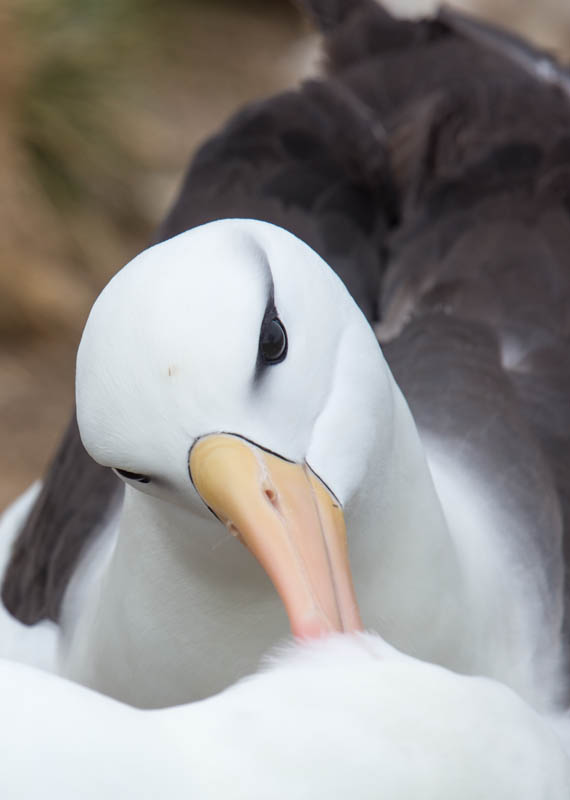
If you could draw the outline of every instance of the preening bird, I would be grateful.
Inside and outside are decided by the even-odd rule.
[[[120,271],[96,301],[83,336],[77,362],[77,414],[23,527],[13,521],[28,512],[21,504],[5,524],[4,604],[20,622],[3,618],[12,635],[10,657],[27,661],[34,632],[45,637],[44,663],[74,680],[136,706],[153,709],[207,697],[255,670],[261,656],[291,630],[301,638],[352,632],[344,644],[308,643],[320,668],[299,671],[305,688],[321,674],[324,695],[334,697],[339,661],[357,684],[363,648],[390,647],[356,632],[367,627],[397,649],[390,680],[377,658],[362,694],[347,695],[348,710],[377,742],[379,719],[408,721],[420,752],[428,740],[433,753],[415,796],[398,771],[392,797],[415,797],[421,786],[441,786],[440,797],[468,797],[469,780],[448,785],[442,755],[457,734],[462,709],[475,746],[484,742],[471,727],[478,714],[509,738],[516,729],[541,756],[529,761],[522,785],[507,751],[475,755],[473,763],[496,771],[495,795],[480,786],[472,796],[516,796],[566,798],[569,768],[557,736],[569,746],[566,725],[553,717],[567,702],[568,585],[564,554],[570,522],[570,359],[570,118],[566,73],[555,65],[543,80],[539,52],[450,12],[420,23],[396,21],[372,1],[327,3],[305,2],[323,29],[328,59],[325,78],[243,110],[197,154],[156,244]],[[422,714],[418,694],[427,699],[433,676],[442,682],[442,740],[417,725]],[[205,708],[220,708],[245,691],[272,685],[278,709],[279,668],[207,701]],[[386,679],[396,699],[374,701],[373,681]],[[338,769],[354,775],[361,748],[355,747]],[[495,699],[505,713],[492,717]]]

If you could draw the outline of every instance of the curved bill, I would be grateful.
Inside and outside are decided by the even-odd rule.
[[[300,637],[315,637],[331,632],[348,632],[362,629],[349,566],[344,518],[338,501],[307,464],[289,462],[237,436],[226,434],[212,434],[199,439],[192,448],[189,463],[192,480],[202,499],[228,528],[254,555],[270,577],[285,606],[293,634]]]

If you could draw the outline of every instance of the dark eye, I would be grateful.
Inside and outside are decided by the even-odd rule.
[[[287,337],[285,329],[280,320],[275,317],[269,321],[269,323],[263,326],[260,339],[260,352],[262,360],[267,364],[275,364],[283,361],[287,353]]]
[[[121,476],[129,480],[145,484],[150,482],[150,478],[147,476],[142,474],[130,472],[130,471],[119,469],[115,469],[114,471]]]

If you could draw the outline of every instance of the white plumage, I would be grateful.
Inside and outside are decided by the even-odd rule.
[[[155,711],[137,710],[46,673],[4,661],[0,662],[0,745],[4,759],[0,783],[4,799],[45,797],[119,800],[124,797],[214,800],[239,800],[348,797],[375,800],[379,795],[394,800],[435,797],[439,800],[504,800],[507,796],[523,800],[565,800],[570,788],[570,764],[553,729],[508,688],[483,678],[467,678],[402,655],[371,634],[328,638],[284,652],[273,667],[201,703]]]

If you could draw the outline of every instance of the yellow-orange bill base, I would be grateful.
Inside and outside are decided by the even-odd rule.
[[[227,527],[254,555],[270,577],[286,609],[293,634],[299,637],[316,637],[332,632],[345,632],[362,630],[349,564],[344,517],[338,501],[306,463],[292,463],[237,436],[229,434],[213,434],[200,438],[191,449],[189,466],[194,486],[204,501]]]

